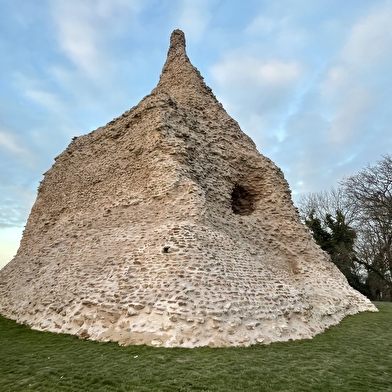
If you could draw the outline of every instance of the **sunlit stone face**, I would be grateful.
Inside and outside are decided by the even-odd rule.
[[[170,347],[250,345],[311,337],[350,314],[375,308],[369,301],[350,287],[344,277],[315,243],[301,222],[292,203],[289,187],[281,171],[267,158],[258,153],[253,142],[226,112],[187,57],[184,34],[177,30],[172,33],[168,55],[157,87],[136,106],[104,126],[87,135],[75,138],[45,174],[27,224],[18,254],[0,273],[0,314],[39,329],[72,334],[102,341],[117,341],[121,344],[143,344]]]

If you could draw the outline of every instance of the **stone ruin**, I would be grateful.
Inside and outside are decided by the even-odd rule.
[[[44,174],[16,256],[0,272],[0,314],[39,330],[71,334],[100,341],[116,341],[121,345],[143,344],[166,347],[227,346],[244,346],[311,337],[340,322],[345,316],[364,311],[377,311],[371,302],[348,285],[345,278],[313,240],[311,235],[301,222],[282,171],[270,160],[259,153],[253,142],[227,113],[186,56],[184,32],[176,29],[172,34],[167,58],[157,87],[137,105],[106,125],[84,136],[74,138],[66,150],[57,157],[51,169]]]

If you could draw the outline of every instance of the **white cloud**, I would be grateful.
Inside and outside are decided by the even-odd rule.
[[[20,158],[26,158],[26,155],[30,155],[30,153],[28,149],[22,145],[22,142],[14,135],[6,131],[0,130],[0,148],[4,149],[5,150],[9,153],[17,156]]]
[[[90,77],[97,80],[100,77],[110,61],[110,46],[108,42],[129,16],[140,12],[141,6],[141,1],[110,0],[110,2],[103,0],[87,0],[83,1],[69,0],[57,0],[52,3],[52,13],[57,30],[60,47],[73,63]]]
[[[339,95],[343,91],[347,91],[347,90],[353,82],[353,75],[347,67],[341,64],[339,65],[333,66],[327,71],[325,79],[321,82],[320,87],[320,93],[327,99],[334,98]]]
[[[381,9],[377,8],[373,13],[359,20],[352,26],[344,43],[333,63],[328,70],[325,79],[321,85],[321,92],[327,96],[339,95],[342,94],[345,96],[350,95],[351,89],[357,89],[357,86],[366,83],[377,83],[377,71],[383,71],[386,64],[392,65],[392,7],[387,6]]]
[[[113,0],[109,1],[105,0],[95,0],[92,5],[91,1],[89,5],[93,7],[96,6],[97,13],[100,17],[111,20],[113,22],[126,13],[131,13],[137,16],[142,9],[142,6],[146,4],[146,1],[136,0]]]
[[[363,133],[369,132],[369,120],[374,114],[375,107],[383,105],[380,94],[384,89],[381,75],[390,70],[386,68],[386,64],[392,64],[392,8],[388,6],[383,8],[377,8],[365,17],[356,21],[349,31],[346,39],[334,62],[327,71],[324,79],[319,86],[320,97],[324,100],[325,105],[333,115],[331,117],[331,126],[328,131],[326,139],[329,143],[339,146],[350,143],[354,138],[364,138]]]
[[[187,36],[187,40],[196,42],[200,41],[204,34],[210,21],[212,16],[211,9],[217,1],[211,0],[199,0],[196,2],[193,0],[180,0],[181,7],[178,19],[178,27],[185,31]]]
[[[57,25],[59,42],[62,49],[76,66],[80,68],[92,77],[99,77],[101,66],[101,54],[99,48],[100,43],[98,25],[93,23],[96,16],[96,7],[91,8],[90,2],[59,1],[55,3],[57,6],[54,11],[54,17]]]
[[[298,79],[300,75],[300,67],[298,62],[284,62],[276,60],[272,60],[268,62],[261,65],[260,66],[256,74],[257,79],[261,80],[267,84],[280,85],[284,85],[292,82]]]
[[[296,24],[292,14],[287,14],[287,9],[279,2],[278,10],[269,15],[265,13],[258,14],[247,26],[244,30],[246,38],[245,43],[252,43],[260,48],[263,55],[271,56],[271,55],[286,59],[292,56],[298,56],[298,51],[303,50],[305,44],[308,42],[309,34],[303,26]]]
[[[332,123],[331,127],[328,131],[327,136],[328,141],[333,144],[340,145],[349,143],[353,138],[357,137],[360,132],[366,132],[362,125],[364,122],[364,118],[371,109],[373,101],[373,98],[370,92],[364,89],[357,89],[350,95],[349,99],[342,103],[338,110]]]
[[[64,110],[64,106],[56,95],[52,93],[36,89],[28,89],[24,91],[25,96],[35,103],[51,111],[60,113]]]
[[[301,72],[301,68],[299,63],[294,61],[290,62],[275,60],[263,61],[257,58],[249,56],[245,56],[240,58],[228,58],[221,62],[213,66],[211,71],[212,75],[217,82],[223,86],[225,85],[236,84],[264,86],[279,87],[292,83],[299,79]]]
[[[45,75],[29,74],[24,74],[18,71],[14,71],[12,77],[13,85],[17,88],[20,95],[21,101],[26,108],[34,104],[33,106],[36,110],[35,104],[44,109],[49,113],[56,116],[63,115],[66,109],[66,100],[63,100],[59,91],[54,85],[53,80],[56,75],[52,72],[50,67],[47,67]]]
[[[277,29],[278,23],[274,20],[265,16],[266,15],[257,15],[253,20],[246,28],[245,31],[248,34],[269,34],[275,30]]]
[[[291,110],[291,106],[295,100],[295,90],[301,82],[302,74],[302,66],[296,61],[287,62],[276,59],[264,61],[250,55],[244,56],[227,55],[220,63],[214,65],[211,70],[212,78],[216,81],[219,93],[223,96],[228,108],[233,111],[229,112],[237,119],[249,135],[256,140],[265,139],[260,133],[267,131],[269,135],[274,134],[280,141],[284,135],[282,128],[282,119]]]
[[[355,24],[352,29],[346,43],[343,48],[341,54],[343,61],[356,67],[368,67],[383,60],[387,56],[392,55],[392,7],[388,6],[376,10],[368,16]]]

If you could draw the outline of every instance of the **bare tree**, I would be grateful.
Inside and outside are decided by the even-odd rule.
[[[351,225],[354,219],[354,215],[353,207],[348,198],[343,188],[339,187],[340,188],[333,188],[328,191],[324,191],[306,194],[301,197],[298,204],[298,208],[302,219],[304,221],[312,214],[323,222],[326,228],[325,216],[329,215],[334,216],[338,210],[344,216],[345,222],[349,225]]]
[[[358,173],[342,180],[339,188],[328,191],[307,194],[301,198],[298,206],[303,221],[310,227],[315,239],[324,250],[331,254],[331,258],[351,282],[372,299],[392,300],[392,156],[386,155],[374,166],[369,165]],[[340,251],[333,242],[333,231],[337,228],[328,223],[340,221],[344,223],[343,227],[355,229],[355,238],[351,253]],[[343,243],[346,248],[349,243]]]
[[[372,279],[375,286],[380,286],[373,289],[378,292],[373,294],[377,297],[381,296],[388,300],[392,300],[392,156],[387,155],[374,166],[369,165],[357,174],[340,181],[350,203],[350,207],[354,214],[355,228],[360,235],[357,244],[357,252],[358,262],[367,268],[369,275],[369,279]]]

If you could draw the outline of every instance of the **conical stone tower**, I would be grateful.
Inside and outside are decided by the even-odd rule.
[[[112,340],[124,344],[144,344],[171,347],[247,345],[311,337],[340,322],[346,315],[376,309],[367,299],[350,287],[344,277],[315,243],[303,225],[291,200],[290,191],[282,173],[271,161],[258,153],[253,142],[224,110],[186,55],[184,34],[178,30],[172,33],[168,56],[157,87],[136,106],[105,126],[73,140],[65,151],[57,157],[41,183],[16,256],[0,273],[0,314],[40,330],[67,333],[102,341]]]

